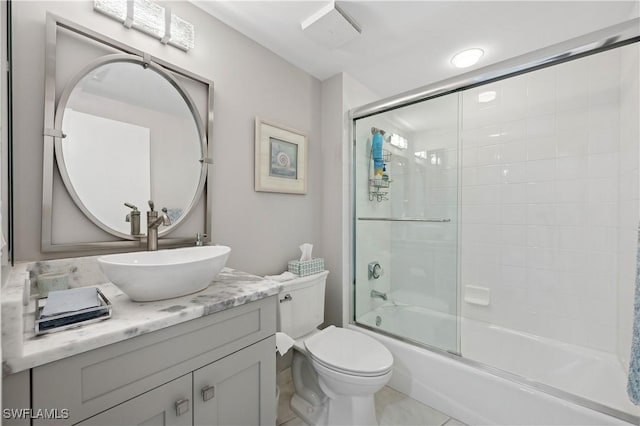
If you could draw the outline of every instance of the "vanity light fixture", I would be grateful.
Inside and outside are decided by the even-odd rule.
[[[134,28],[158,39],[164,44],[169,44],[185,51],[194,48],[195,30],[194,25],[172,13],[170,7],[162,6],[148,0],[94,0],[94,10],[119,21],[127,28]]]
[[[452,57],[451,62],[455,67],[460,68],[466,68],[476,64],[479,60],[484,54],[483,50],[479,48],[472,48],[458,53]]]

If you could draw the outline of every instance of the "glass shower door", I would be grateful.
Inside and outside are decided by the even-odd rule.
[[[354,124],[355,144],[354,158],[355,176],[355,322],[404,339],[458,353],[460,349],[458,319],[458,172],[458,94],[450,94],[430,101],[404,107],[356,120]]]

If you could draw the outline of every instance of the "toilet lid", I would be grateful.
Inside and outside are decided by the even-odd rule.
[[[331,326],[305,340],[305,347],[312,357],[328,367],[358,375],[369,375],[382,374],[390,370],[393,364],[393,357],[386,347],[374,339],[362,333],[347,329]]]

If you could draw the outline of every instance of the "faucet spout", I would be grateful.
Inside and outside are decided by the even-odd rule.
[[[370,295],[371,298],[379,298],[385,301],[389,300],[388,299],[387,293],[380,292],[376,290],[371,290]]]
[[[171,225],[171,221],[169,216],[164,212],[158,216],[156,216],[156,219],[150,222],[148,222],[148,228],[157,228],[162,225],[167,226]],[[162,210],[166,211],[166,209]]]

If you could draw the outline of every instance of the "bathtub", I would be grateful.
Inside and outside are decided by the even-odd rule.
[[[391,351],[394,357],[394,372],[389,385],[419,401],[471,425],[619,425],[640,424],[640,408],[630,403],[626,397],[626,378],[624,370],[613,354],[583,348],[463,318],[458,325],[455,316],[439,313],[420,307],[387,303],[364,315],[348,327],[368,334],[380,341]],[[401,325],[407,329],[403,333],[411,340],[431,342],[451,352],[458,352],[456,328],[460,326],[463,358],[449,352],[426,349],[377,332],[376,321],[383,331],[397,333]]]

